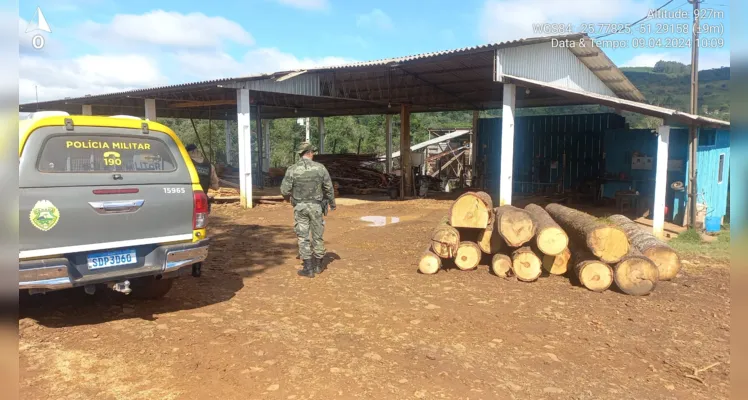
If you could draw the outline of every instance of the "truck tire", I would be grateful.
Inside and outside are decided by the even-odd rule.
[[[153,276],[148,276],[131,280],[130,288],[132,289],[131,295],[136,298],[141,299],[158,299],[164,297],[170,290],[173,284],[174,278],[166,279],[158,279]]]

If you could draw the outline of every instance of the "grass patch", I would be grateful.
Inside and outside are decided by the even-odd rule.
[[[717,236],[716,240],[710,242],[704,241],[701,235],[697,230],[689,229],[668,242],[682,257],[688,257],[697,256],[710,258],[722,261],[729,261],[730,255],[730,229],[721,231]]]

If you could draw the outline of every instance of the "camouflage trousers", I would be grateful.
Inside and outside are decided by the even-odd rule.
[[[324,228],[324,222],[321,204],[309,203],[299,203],[294,208],[294,228],[298,241],[299,255],[302,260],[309,259],[313,256],[317,258],[322,258],[326,251],[323,238]]]

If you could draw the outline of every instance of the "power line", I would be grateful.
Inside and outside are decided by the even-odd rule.
[[[647,15],[640,19],[628,25],[632,27],[649,18],[651,12],[647,14]],[[660,10],[673,2],[675,0],[670,0],[655,10],[653,11],[656,12]],[[595,39],[598,39],[612,35],[621,32],[610,32],[610,33],[596,37]]]

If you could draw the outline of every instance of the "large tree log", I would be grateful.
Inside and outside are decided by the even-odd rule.
[[[529,246],[525,246],[514,251],[512,255],[512,270],[515,276],[521,281],[530,282],[537,280],[541,274],[542,270],[540,258],[535,254]]]
[[[492,256],[491,267],[491,271],[496,275],[500,277],[505,278],[512,276],[512,262],[510,257],[504,254],[496,254]]]
[[[532,217],[527,211],[509,205],[505,205],[494,209],[497,230],[506,244],[511,247],[520,247],[532,239],[535,233],[535,224]]]
[[[421,273],[426,274],[436,274],[441,267],[441,260],[438,256],[428,249],[420,256],[418,268]]]
[[[653,261],[659,271],[659,280],[670,280],[674,278],[681,269],[681,262],[679,256],[669,245],[653,236],[649,231],[642,229],[634,222],[622,215],[613,215],[609,219],[623,230],[632,246],[638,250],[643,255]]]
[[[553,218],[566,232],[572,241],[585,244],[597,258],[606,263],[616,263],[629,252],[629,242],[623,230],[617,227],[600,222],[595,217],[583,212],[557,204],[550,204],[546,206],[546,210]]]
[[[450,225],[456,228],[471,228],[486,229],[489,219],[489,210],[493,209],[491,197],[486,192],[467,192],[462,195],[452,204],[449,214],[449,221]]]
[[[656,265],[648,258],[642,255],[636,248],[632,247],[632,251],[613,267],[614,275],[614,281],[619,289],[626,294],[638,296],[646,295],[653,291],[658,280],[659,271]]]
[[[542,261],[542,266],[549,274],[556,275],[562,275],[566,273],[568,269],[568,264],[571,258],[571,253],[569,249],[565,248],[560,254],[553,256],[548,255],[544,255]]]
[[[460,242],[460,234],[458,230],[448,224],[449,217],[445,216],[440,222],[432,233],[431,240],[431,248],[435,254],[442,258],[454,258]]]
[[[613,272],[611,267],[607,264],[601,261],[587,249],[580,246],[575,246],[570,249],[574,263],[573,268],[574,272],[581,284],[591,291],[600,292],[607,290],[613,282]]]
[[[476,268],[481,261],[482,253],[478,245],[474,242],[466,241],[462,241],[459,245],[454,261],[457,266],[460,270],[468,270]]]
[[[542,207],[531,203],[524,208],[531,216],[535,222],[536,230],[536,240],[537,248],[543,253],[550,256],[555,256],[561,254],[568,246],[569,239],[566,233],[552,218]]]
[[[490,212],[490,217],[489,222],[485,230],[481,231],[477,239],[477,243],[483,252],[490,255],[496,254],[505,246],[502,238],[498,232],[496,227],[495,216],[493,209]]]

